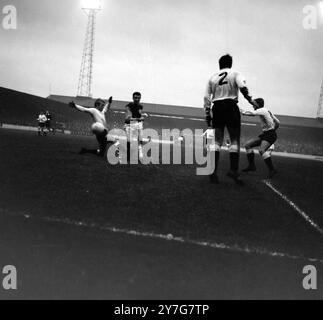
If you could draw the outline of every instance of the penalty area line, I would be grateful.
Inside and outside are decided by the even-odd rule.
[[[140,231],[124,228],[115,227],[107,225],[101,225],[95,222],[73,220],[68,218],[61,218],[32,215],[28,213],[7,213],[9,212],[0,209],[0,213],[4,213],[5,215],[12,216],[21,217],[28,220],[36,220],[44,222],[69,225],[75,227],[81,227],[119,234],[141,237],[142,238],[157,239],[202,247],[234,252],[239,253],[252,255],[265,256],[275,258],[283,258],[293,260],[305,260],[311,262],[315,262],[323,264],[323,259],[309,257],[281,252],[271,251],[264,248],[244,246],[240,246],[237,244],[231,245],[223,243],[208,241],[196,240],[173,235],[171,234],[162,234],[149,231]]]
[[[263,180],[263,183],[275,193],[282,199],[291,207],[308,223],[317,231],[322,235],[323,235],[323,229],[308,216],[310,215],[307,214],[301,209],[292,201],[289,198],[276,188],[273,185],[269,180]]]

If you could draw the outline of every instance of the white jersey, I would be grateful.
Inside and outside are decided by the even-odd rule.
[[[276,128],[276,124],[279,124],[279,120],[266,108],[264,107],[250,112],[252,113],[252,114],[256,116],[256,115],[260,117],[261,126],[263,131],[275,130]]]
[[[39,123],[45,123],[47,121],[47,117],[44,115],[39,115],[38,120]]]
[[[105,114],[104,112],[100,112],[98,109],[94,108],[90,108],[88,109],[91,114],[94,121],[95,122],[101,123],[105,128],[107,128],[106,117],[105,119]]]
[[[246,81],[244,77],[238,72],[228,68],[224,68],[226,69],[222,69],[211,77],[207,85],[205,96],[205,106],[210,107],[212,103],[219,100],[230,99],[238,101],[239,89],[246,87]]]

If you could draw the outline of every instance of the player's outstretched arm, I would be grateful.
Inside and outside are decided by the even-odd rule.
[[[204,97],[204,103],[205,117],[207,124],[208,128],[211,128],[211,124],[212,118],[211,113],[212,95],[212,90],[211,81],[209,81],[207,85],[206,91]]]
[[[79,111],[88,113],[92,114],[93,112],[93,108],[86,108],[82,106],[75,104],[75,102],[73,101],[69,103],[69,106],[72,108],[74,108],[78,110]]]
[[[102,113],[104,114],[109,110],[110,110],[112,102],[113,102],[113,97],[111,96],[106,103],[103,108]]]
[[[256,116],[256,115],[255,111],[243,110],[242,109],[240,110],[242,115],[249,116]]]
[[[238,87],[239,88],[241,93],[248,102],[255,107],[259,108],[258,107],[258,104],[252,99],[252,95],[251,95],[247,86],[245,78],[239,73],[237,73],[236,78],[236,83]]]
[[[249,93],[249,89],[245,86],[240,88],[240,91],[246,100],[253,106],[259,107],[258,106],[258,105],[254,99],[253,101],[251,94]]]

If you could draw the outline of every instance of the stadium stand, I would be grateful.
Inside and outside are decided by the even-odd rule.
[[[76,112],[68,107],[67,103],[73,100],[77,103],[88,107],[93,106],[95,99],[84,97],[76,97],[52,95],[47,98],[44,98],[0,87],[0,123],[23,125],[32,126],[37,126],[36,119],[40,111],[44,111],[49,110],[53,116],[53,126],[57,129],[68,130],[77,135],[91,135],[90,129],[91,119],[85,114]],[[276,145],[276,151],[316,155],[323,156],[323,122],[317,119],[282,116],[278,116],[281,121],[282,125],[279,131],[279,139]],[[146,127],[150,127],[159,130],[163,128],[173,129],[174,128],[182,129],[186,128],[195,129],[205,129],[204,117],[202,108],[194,108],[175,106],[171,106],[143,103],[146,112],[148,112],[152,115],[146,122]],[[109,125],[109,129],[116,128],[122,128],[124,115],[122,113],[127,102],[123,101],[114,101],[112,110],[107,115]],[[243,118],[242,137],[242,144],[249,138],[259,134],[260,128],[254,124],[258,122],[258,119],[252,118]]]

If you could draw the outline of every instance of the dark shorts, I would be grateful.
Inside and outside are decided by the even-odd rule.
[[[271,145],[275,143],[277,139],[277,134],[275,130],[264,131],[259,137],[261,140],[264,140],[271,144]]]
[[[46,128],[50,128],[51,126],[51,122],[50,121],[46,121]]]
[[[231,140],[240,140],[241,126],[241,118],[240,111],[238,105],[236,101],[231,99],[227,99],[225,100],[215,101],[212,110],[212,126],[214,129],[218,129],[223,132],[225,127],[227,127]]]
[[[45,123],[39,123],[39,127],[41,128],[45,128]]]

